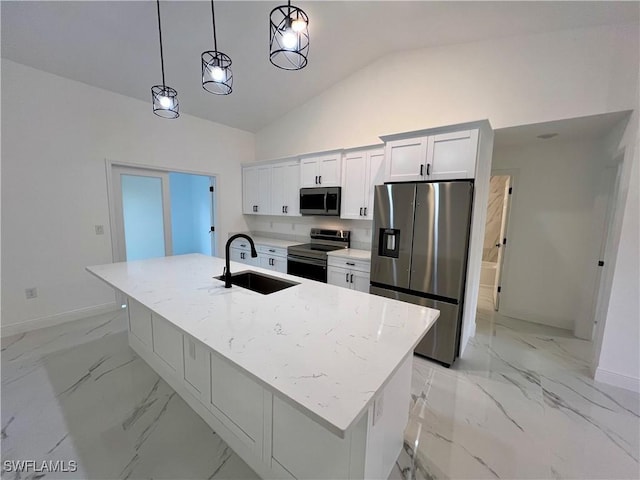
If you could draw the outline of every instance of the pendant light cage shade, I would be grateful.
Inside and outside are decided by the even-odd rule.
[[[289,70],[298,70],[304,68],[308,62],[309,44],[308,17],[304,11],[297,7],[293,6],[289,3],[275,8],[271,11],[270,18],[270,60],[273,65],[282,69]]]
[[[163,118],[173,119],[179,117],[179,106],[176,89],[163,85],[156,85],[151,88],[152,95],[153,109],[153,113]]]
[[[227,95],[232,92],[233,84],[233,74],[231,68],[232,61],[229,56],[221,52],[215,51],[207,51],[203,52],[201,57],[202,71],[202,85],[205,90],[211,93],[219,95]]]

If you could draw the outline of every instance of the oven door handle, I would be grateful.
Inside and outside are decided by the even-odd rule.
[[[287,260],[299,263],[307,264],[321,267],[326,268],[326,261],[311,259],[307,258],[289,254],[287,257]]]

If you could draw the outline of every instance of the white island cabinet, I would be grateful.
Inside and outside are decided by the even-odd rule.
[[[129,297],[129,342],[132,348],[198,413],[225,442],[263,478],[387,478],[400,452],[409,411],[412,351],[438,317],[438,311],[253,267],[257,271],[300,283],[267,296],[235,286],[229,289],[212,276],[221,273],[224,260],[195,254],[89,267],[88,271]],[[242,270],[243,265],[231,263],[232,272]]]

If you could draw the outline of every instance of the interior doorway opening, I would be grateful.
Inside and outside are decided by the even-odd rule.
[[[215,176],[172,171],[165,171],[127,166],[112,165],[111,177],[112,191],[112,237],[114,248],[114,261],[130,261],[164,256],[197,253],[212,256],[216,255],[215,206]]]
[[[487,207],[487,215],[484,240],[480,283],[481,295],[485,298],[485,302],[490,302],[494,311],[498,311],[501,291],[501,275],[504,258],[504,251],[507,245],[507,227],[511,196],[513,192],[513,176],[505,173],[495,172],[490,179],[490,189]]]

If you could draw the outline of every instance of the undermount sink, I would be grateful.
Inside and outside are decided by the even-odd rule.
[[[231,284],[254,291],[264,295],[270,294],[299,284],[298,282],[294,282],[252,271],[244,271],[236,273],[232,273],[231,278]],[[224,281],[225,279],[224,275],[215,277],[216,279]]]

